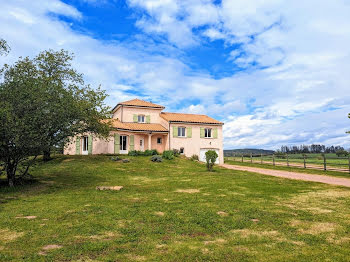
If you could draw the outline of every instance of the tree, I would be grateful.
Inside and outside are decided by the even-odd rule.
[[[50,149],[54,146],[63,146],[63,144],[69,142],[69,139],[78,134],[89,132],[102,137],[107,137],[109,134],[109,127],[106,122],[99,121],[108,117],[110,113],[110,108],[106,107],[103,102],[106,97],[106,93],[99,88],[95,91],[89,86],[84,84],[83,75],[78,73],[70,64],[73,59],[73,55],[63,50],[56,52],[49,50],[40,53],[33,61],[38,71],[40,81],[38,83],[45,92],[45,109],[47,113],[46,120],[43,127],[46,131],[46,135],[44,151],[44,160],[50,160]]]
[[[109,122],[100,120],[107,118],[110,109],[104,105],[103,101],[106,97],[105,92],[100,89],[94,90],[83,82],[81,74],[72,69],[70,63],[72,56],[65,51],[56,52],[50,51],[42,52],[35,59],[21,58],[12,66],[4,66],[3,81],[0,85],[0,161],[7,176],[9,185],[13,187],[16,176],[22,176],[28,173],[29,168],[36,156],[46,150],[46,157],[50,157],[49,153],[52,146],[69,142],[71,138],[78,134],[89,132],[105,137],[109,134]]]
[[[205,153],[206,163],[206,164],[208,171],[212,171],[213,169],[213,167],[215,163],[218,156],[218,155],[215,150],[209,150]]]
[[[0,38],[0,56],[3,55],[5,55],[9,53],[10,49],[10,48],[6,41],[5,40]]]
[[[350,118],[350,112],[348,115],[348,118]],[[346,133],[350,133],[350,131],[349,131]]]
[[[5,67],[4,81],[0,85],[0,162],[2,162],[2,171],[6,172],[9,185],[13,187],[16,175],[22,176],[26,175],[33,159],[42,151],[42,142],[45,136],[41,129],[44,117],[42,108],[41,91],[36,84],[37,80],[35,67],[29,59],[25,57],[10,67]],[[32,159],[28,158],[32,155]]]

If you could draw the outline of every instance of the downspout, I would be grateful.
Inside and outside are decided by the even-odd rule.
[[[170,120],[169,122],[169,150],[171,150],[170,141],[170,136],[171,138],[170,134],[171,130],[170,129]]]

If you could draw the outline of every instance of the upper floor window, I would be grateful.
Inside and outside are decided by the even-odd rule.
[[[185,129],[187,128],[183,127],[179,127],[178,130],[178,137],[185,137]]]
[[[145,123],[145,115],[138,115],[138,122],[141,123]]]
[[[212,136],[212,129],[210,128],[205,128],[205,133],[204,137],[207,138],[211,138]]]

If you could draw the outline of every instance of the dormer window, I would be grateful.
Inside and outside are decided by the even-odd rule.
[[[145,115],[138,115],[138,123],[145,123]]]

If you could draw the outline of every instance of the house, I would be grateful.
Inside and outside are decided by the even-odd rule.
[[[140,150],[155,149],[161,153],[165,150],[179,149],[180,153],[188,157],[194,155],[198,155],[201,161],[205,161],[205,152],[208,150],[215,150],[219,156],[217,162],[223,164],[223,136],[222,129],[223,123],[210,117],[205,115],[162,112],[166,107],[149,102],[137,99],[132,100],[119,103],[113,108],[113,114],[111,122],[112,129],[110,138],[106,140],[95,137],[91,135],[84,135],[75,137],[73,143],[65,147],[64,154],[76,155],[99,154],[126,154],[132,150]]]

